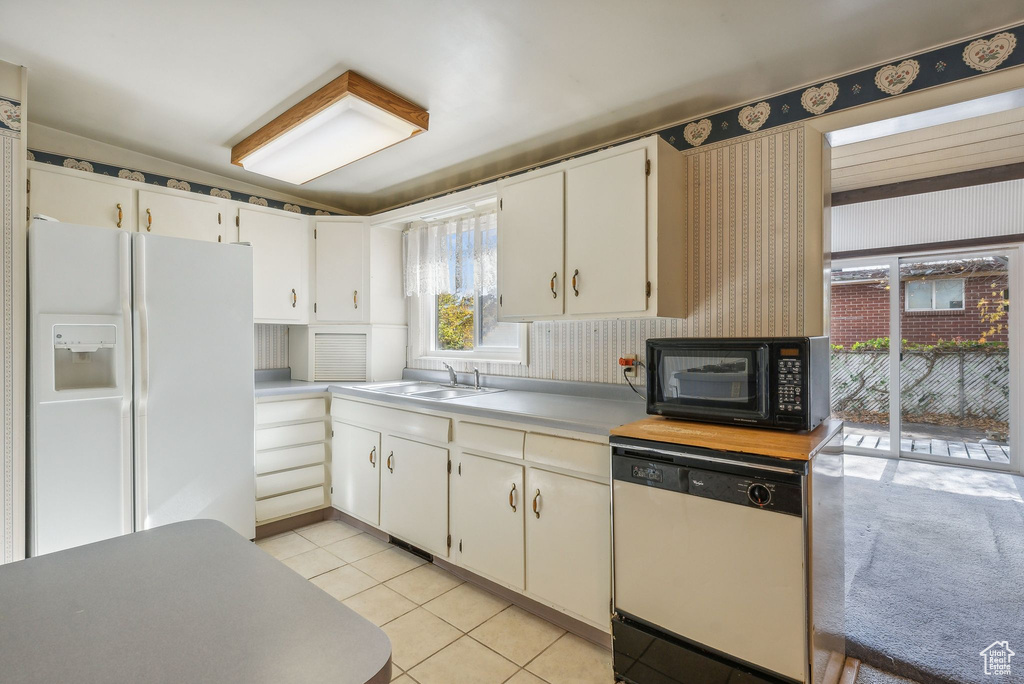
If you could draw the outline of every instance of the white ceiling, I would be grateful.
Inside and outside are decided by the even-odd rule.
[[[832,192],[838,192],[1024,162],[1024,107],[1008,110],[835,147],[832,151]]]
[[[29,119],[41,124],[316,201],[361,212],[370,212],[598,144],[1024,20],[1021,0],[649,0],[641,3],[622,0],[340,0],[143,2],[128,0],[41,2],[4,0],[0,25],[0,59],[29,66]],[[229,148],[289,106],[350,68],[430,110],[430,131],[298,188],[260,177],[229,165]]]

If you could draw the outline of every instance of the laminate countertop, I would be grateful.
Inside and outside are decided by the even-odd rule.
[[[842,429],[844,421],[829,419],[810,432],[797,432],[684,421],[655,416],[650,416],[635,422],[615,427],[610,432],[614,436],[680,445],[797,460],[809,460]]]
[[[0,679],[6,684],[178,682],[216,682],[223,684],[325,682],[353,684],[385,684],[391,676],[391,643],[384,632],[221,523],[194,519],[0,566]]]
[[[428,410],[508,421],[598,435],[606,437],[614,427],[637,420],[646,415],[646,402],[639,397],[634,400],[611,399],[533,391],[508,390],[442,401],[420,398],[410,395],[391,395],[362,388],[358,385],[330,385],[329,390],[333,394],[413,410]]]

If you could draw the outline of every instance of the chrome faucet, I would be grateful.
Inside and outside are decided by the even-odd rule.
[[[473,369],[474,377],[474,388],[479,391],[481,387],[480,384],[480,374],[479,369],[475,368]]]
[[[456,372],[453,367],[448,364],[443,362],[443,365],[447,370],[449,374],[450,380],[449,386],[453,387],[457,387],[457,377]]]

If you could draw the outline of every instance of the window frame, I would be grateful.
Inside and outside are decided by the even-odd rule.
[[[904,310],[909,313],[960,311],[966,310],[966,278],[927,278],[919,280],[909,280],[905,281],[904,294]],[[936,301],[936,283],[941,281],[944,282],[954,281],[960,283],[961,295],[961,307],[936,308]],[[929,283],[931,291],[931,300],[930,307],[926,308],[918,308],[910,306],[910,284],[916,282]]]
[[[528,364],[528,350],[529,324],[510,321],[502,321],[517,327],[517,345],[513,347],[481,346],[477,345],[481,331],[479,282],[477,282],[473,295],[474,299],[474,317],[473,330],[474,346],[473,350],[446,350],[437,348],[437,296],[407,296],[410,339],[415,341],[415,347],[410,346],[410,361],[423,360],[433,360],[501,363],[524,366]],[[483,205],[496,204],[496,196],[493,199],[476,203],[477,210]],[[447,213],[442,210],[429,217],[420,217],[423,221]]]

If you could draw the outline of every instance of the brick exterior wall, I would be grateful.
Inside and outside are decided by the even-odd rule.
[[[1003,291],[1009,282],[1004,274],[991,274],[967,278],[965,285],[965,308],[961,310],[917,312],[905,311],[905,284],[901,283],[900,297],[902,338],[910,343],[931,344],[941,340],[959,338],[976,340],[988,331],[991,325],[982,321],[978,303],[983,298],[992,299],[991,291]],[[856,342],[889,336],[889,293],[882,283],[833,284],[831,288],[831,343],[848,346]],[[1007,341],[1006,331],[986,338],[990,341]]]

